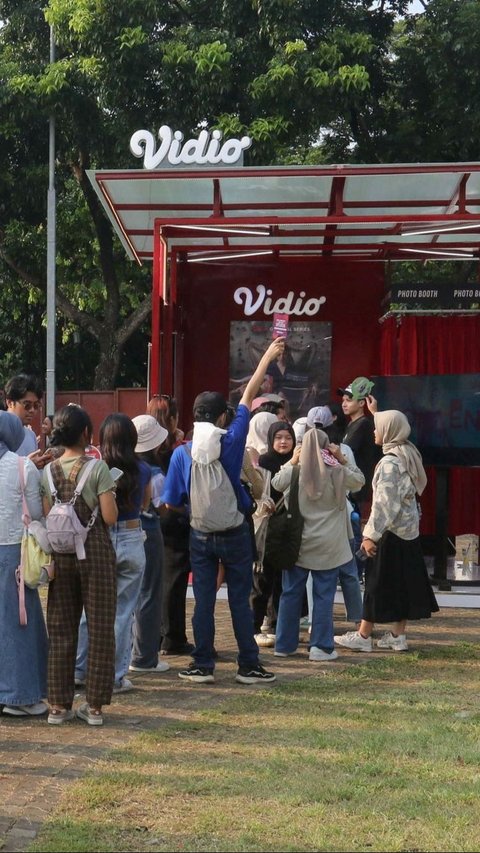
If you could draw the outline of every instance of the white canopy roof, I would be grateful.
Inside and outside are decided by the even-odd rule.
[[[153,259],[155,234],[164,237],[169,252],[182,253],[191,261],[264,254],[336,257],[360,260],[430,260],[479,258],[480,241],[480,163],[357,165],[192,169],[89,171],[88,176],[128,254],[140,263]]]

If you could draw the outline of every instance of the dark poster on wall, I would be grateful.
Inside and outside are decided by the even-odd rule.
[[[279,394],[287,400],[290,420],[306,415],[309,409],[316,405],[328,403],[330,396],[330,382],[332,327],[331,322],[316,322],[296,321],[289,319],[284,358],[271,364],[259,394],[266,393]],[[234,406],[238,403],[245,387],[261,356],[270,343],[275,333],[272,317],[272,321],[231,321],[230,326],[230,348],[229,397]]]

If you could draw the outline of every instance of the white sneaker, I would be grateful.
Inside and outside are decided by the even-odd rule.
[[[276,641],[268,635],[264,633],[254,634],[254,639],[259,647],[273,647]]]
[[[148,668],[144,667],[140,667],[132,665],[129,666],[129,671],[133,672],[144,673],[162,673],[170,670],[170,665],[164,661],[158,663],[155,667],[150,667]]]
[[[13,706],[5,705],[3,708],[3,713],[12,716],[38,716],[48,712],[48,707],[43,701],[28,705],[19,705]]]
[[[408,651],[408,645],[405,634],[395,636],[390,632],[386,632],[384,636],[377,640],[376,644],[379,649],[399,651]]]
[[[373,648],[372,637],[366,638],[362,637],[358,631],[351,631],[341,635],[334,636],[334,642],[338,645],[352,650],[364,652],[371,652]]]
[[[129,679],[124,677],[119,685],[113,686],[113,693],[116,694],[127,692],[135,688],[133,684]]]
[[[318,647],[312,646],[309,653],[309,660],[318,662],[321,661],[332,661],[338,658],[338,653],[334,650],[329,653]]]

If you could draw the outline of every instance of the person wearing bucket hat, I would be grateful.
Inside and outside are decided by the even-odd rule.
[[[134,613],[132,654],[129,668],[130,672],[144,672],[161,673],[170,670],[169,664],[158,659],[159,647],[159,634],[162,610],[162,587],[164,556],[163,540],[158,511],[161,501],[161,492],[163,485],[164,475],[158,463],[157,452],[168,436],[168,430],[159,424],[156,418],[145,413],[132,419],[137,431],[137,442],[135,449],[136,456],[149,466],[151,474],[151,505],[141,512],[140,519],[145,538],[144,544],[146,563],[139,596]]]
[[[162,426],[158,422],[155,417],[146,414],[133,417],[133,422],[137,430],[137,434],[138,438],[135,450],[137,454],[154,450],[162,445],[168,436],[168,431]]]

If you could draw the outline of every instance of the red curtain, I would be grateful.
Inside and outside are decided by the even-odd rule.
[[[430,375],[480,373],[480,317],[452,316],[441,317],[408,315],[398,319],[393,316],[384,321],[381,334],[381,371],[383,375]],[[464,533],[480,533],[480,468],[450,468],[449,491],[449,535],[454,536]],[[429,483],[422,499],[422,533],[431,534],[435,532],[435,471],[429,467],[427,471]]]

